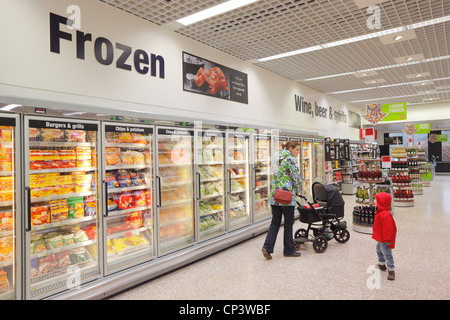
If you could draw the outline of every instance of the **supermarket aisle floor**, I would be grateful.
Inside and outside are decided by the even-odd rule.
[[[358,233],[352,230],[352,212],[355,204],[353,196],[344,196],[346,203],[345,212],[352,238],[345,244],[339,244],[334,240],[330,241],[326,253],[316,254],[310,243],[304,244],[301,250],[302,256],[298,258],[287,258],[282,255],[282,228],[280,230],[272,260],[265,260],[261,253],[261,248],[266,234],[262,235],[166,275],[110,298],[117,300],[136,299],[274,299],[419,299],[450,299],[450,246],[449,242],[450,228],[450,176],[436,176],[430,188],[424,188],[424,194],[415,197],[415,206],[411,208],[395,208],[394,213],[398,231],[396,247],[393,251],[396,269],[396,281],[388,281],[386,272],[374,271],[373,267],[377,262],[375,250],[375,242],[370,235]],[[297,220],[293,232],[304,225]],[[377,278],[378,272],[382,276]]]

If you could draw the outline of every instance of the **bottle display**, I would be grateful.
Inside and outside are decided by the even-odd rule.
[[[137,125],[127,126],[110,123],[104,125],[105,139],[105,186],[107,203],[106,214],[106,232],[107,270],[111,271],[128,266],[132,263],[146,259],[154,255],[154,230],[152,206],[153,156],[152,142],[153,138],[153,127],[142,127]]]
[[[369,162],[371,163],[363,163],[359,164],[358,179],[359,182],[380,182],[384,180],[382,176],[381,168],[379,163],[373,162]]]
[[[353,223],[356,224],[366,226],[372,226],[374,222],[376,211],[376,206],[372,205],[368,206],[355,206],[353,212]]]
[[[302,157],[301,161],[302,161],[301,165],[302,171],[302,191],[303,195],[310,199],[311,199],[312,195],[312,190],[311,188],[313,183],[312,162],[312,148],[313,144],[312,141],[303,140],[302,145]]]

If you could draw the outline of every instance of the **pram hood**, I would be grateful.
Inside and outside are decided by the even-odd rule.
[[[312,187],[313,195],[313,199],[322,202],[326,202],[328,207],[335,207],[344,206],[345,202],[342,196],[336,186],[332,184],[324,185],[318,182],[315,182]]]

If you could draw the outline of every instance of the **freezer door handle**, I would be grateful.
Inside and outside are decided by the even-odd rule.
[[[228,194],[231,194],[231,170],[228,169]]]
[[[160,208],[161,206],[161,178],[158,176],[156,177],[157,181],[157,188],[158,196],[157,200],[158,198],[157,207]]]
[[[198,191],[197,200],[200,200],[201,198],[201,177],[199,172],[196,173],[197,177],[198,187]]]
[[[104,217],[108,217],[108,193],[107,182],[105,181],[103,181],[104,187],[105,200],[105,204]]]
[[[26,192],[27,210],[27,221],[26,232],[30,232],[32,228],[31,219],[31,190],[30,186],[25,188]]]
[[[253,176],[253,188],[255,191],[256,187],[256,166],[254,165],[252,166]]]

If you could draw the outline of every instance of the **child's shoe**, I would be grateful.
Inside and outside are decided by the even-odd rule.
[[[390,280],[395,280],[395,272],[393,271],[388,271],[388,275],[387,279]]]
[[[382,271],[386,271],[387,269],[387,267],[383,264],[384,265],[378,264],[377,267]]]

